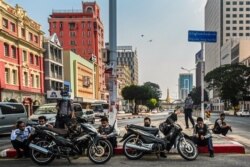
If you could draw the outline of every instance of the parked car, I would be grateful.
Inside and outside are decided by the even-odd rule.
[[[223,113],[226,115],[230,115],[230,110],[223,110],[222,114]]]
[[[18,120],[23,119],[27,120],[27,113],[25,108],[23,104],[19,103],[5,102],[0,102],[0,133],[4,133],[11,132],[11,131],[14,127],[17,121]]]
[[[53,125],[54,127],[56,119],[57,111],[56,107],[57,103],[46,103],[48,104],[44,104],[38,107],[38,108],[34,113],[34,114],[29,117],[29,120],[36,122],[38,122],[38,117],[43,116],[45,116],[47,118],[48,122],[49,123]],[[77,103],[73,103],[73,107],[76,115],[83,115],[83,113],[81,104]]]
[[[121,110],[117,112],[119,113],[117,114],[125,114],[125,111]]]
[[[250,116],[250,114],[249,110],[243,109],[242,109],[235,114],[238,116]]]
[[[108,105],[100,103],[93,103],[92,105],[91,103],[91,108],[94,112],[95,113],[95,117],[103,117],[108,115]]]
[[[95,122],[95,115],[93,111],[94,110],[88,109],[83,109],[83,115],[80,117],[83,119],[87,122],[91,122],[93,125]]]

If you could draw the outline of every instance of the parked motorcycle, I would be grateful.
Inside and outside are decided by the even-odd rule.
[[[31,158],[34,162],[40,165],[46,165],[53,161],[56,157],[58,158],[62,157],[67,159],[70,164],[69,156],[74,158],[82,155],[87,148],[87,155],[91,161],[97,164],[102,164],[106,162],[110,159],[113,154],[113,148],[111,144],[108,140],[103,139],[97,131],[92,125],[85,123],[80,123],[76,126],[78,127],[70,128],[69,127],[69,131],[61,129],[43,127],[39,126],[34,127],[34,131],[32,133],[31,137],[31,141],[29,145]]]
[[[127,125],[126,129],[127,133],[123,137],[121,141],[124,141],[123,148],[125,156],[129,159],[133,160],[140,159],[147,152],[151,153],[155,153],[159,157],[160,152],[169,152],[172,147],[177,147],[178,152],[184,159],[189,160],[195,160],[198,155],[198,151],[196,146],[193,142],[189,136],[182,132],[182,128],[176,123],[177,117],[174,112],[172,115],[167,118],[166,122],[160,124],[159,128],[146,127],[135,125]],[[159,129],[164,134],[163,138],[158,137]],[[173,120],[174,117],[176,120]]]

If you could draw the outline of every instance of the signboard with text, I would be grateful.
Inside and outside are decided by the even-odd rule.
[[[188,31],[188,41],[191,42],[204,42],[213,43],[217,42],[217,32],[213,31],[195,31],[192,30]]]

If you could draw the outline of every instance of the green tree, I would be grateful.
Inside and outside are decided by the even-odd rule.
[[[194,88],[193,88],[191,92],[190,92],[192,100],[193,100],[195,106],[196,105],[200,105],[201,103],[201,87],[196,87]],[[208,94],[206,90],[204,90],[204,101],[208,101]]]
[[[162,94],[162,93],[160,89],[160,86],[158,84],[150,82],[146,82],[145,84],[144,82],[144,86],[145,86],[151,89],[152,95],[152,97],[156,99],[158,102],[160,98],[161,98]]]
[[[155,108],[158,102],[155,98],[152,98],[148,100],[147,103],[147,107],[151,110]]]
[[[208,84],[208,89],[213,89],[218,92],[221,98],[221,99],[225,101],[225,107],[227,107],[227,102],[230,102],[231,104],[234,108],[239,104],[239,100],[243,99],[243,97],[248,95],[249,93],[250,79],[250,68],[244,65],[240,64],[234,64],[230,65],[225,65],[217,68],[207,74],[204,79]]]

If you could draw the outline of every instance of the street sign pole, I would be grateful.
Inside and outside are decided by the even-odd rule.
[[[201,52],[202,56],[201,67],[201,115],[200,115],[204,120],[204,57],[203,59],[204,52],[203,54],[204,46],[204,42],[201,42]]]

